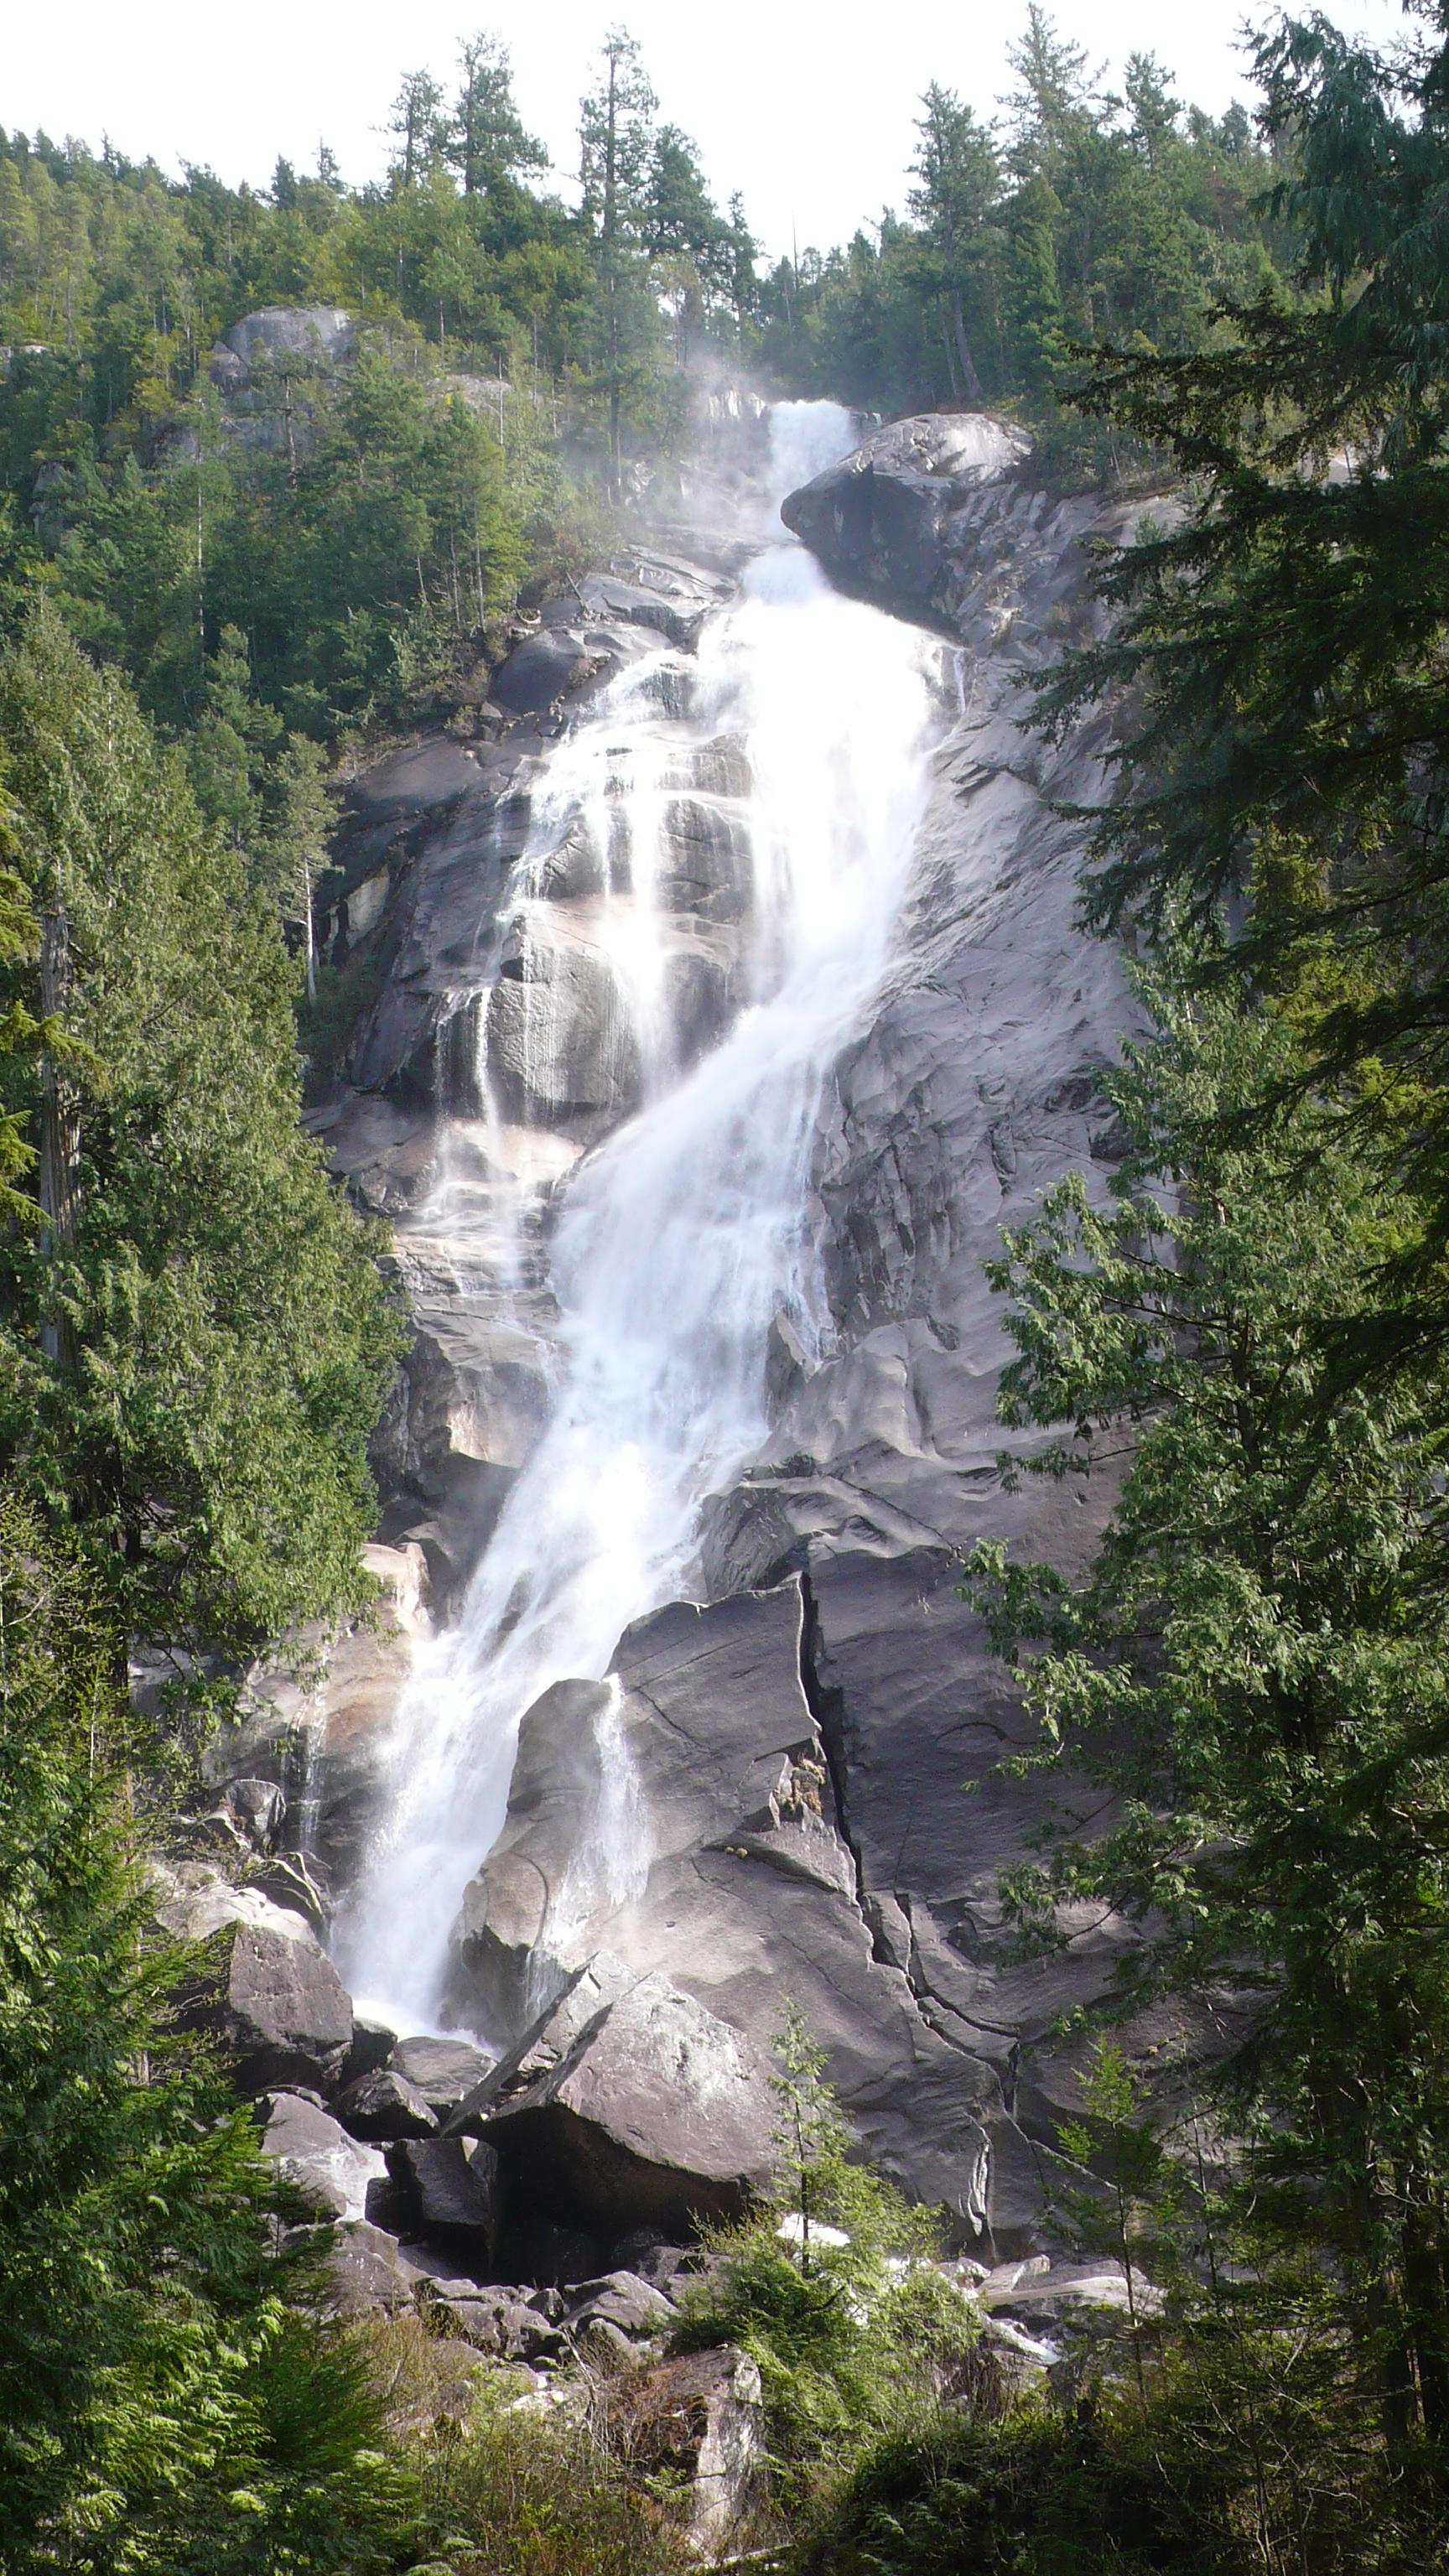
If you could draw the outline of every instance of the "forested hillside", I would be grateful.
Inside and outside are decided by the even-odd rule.
[[[1392,57],[1294,23],[1258,43],[1256,118],[1188,109],[1151,56],[1103,76],[1032,0],[994,121],[934,83],[902,148],[901,204],[845,245],[766,259],[737,194],[722,209],[627,35],[582,66],[577,169],[556,189],[496,36],[401,82],[381,181],[279,165],[265,190],[0,131],[0,2561],[9,2576],[651,2575],[701,2561],[679,2430],[697,2356],[727,2352],[764,2430],[746,2564],[836,2576],[1411,2576],[1449,2547],[1449,1715],[1445,1706],[1445,502],[1449,7],[1423,0]],[[440,2288],[338,2324],[326,2205],[278,2179],[218,2046],[218,1948],[164,1931],[149,1870],[205,1805],[197,1761],[260,1649],[372,1616],[373,1444],[407,1332],[381,1226],[358,1215],[301,1123],[333,1071],[357,993],[317,945],[341,787],[384,749],[487,740],[492,678],[535,614],[609,559],[679,468],[699,392],[726,382],[893,416],[991,407],[1030,433],[1042,494],[1153,494],[1128,543],[1099,558],[1100,611],[1064,617],[1022,715],[1048,747],[1082,726],[1108,759],[1101,801],[1082,807],[1081,929],[1134,957],[1143,1036],[1114,1073],[1101,1171],[1059,1183],[996,1267],[1015,1349],[1001,1420],[1036,1449],[1004,1475],[1123,1480],[1100,1551],[1074,1578],[990,1542],[953,1567],[1041,1728],[1015,1772],[1061,1794],[1039,1860],[995,1892],[1033,1961],[1110,1919],[1138,1935],[1118,1985],[1067,2035],[1088,2050],[1080,2116],[1040,2143],[1056,2228],[1124,2297],[1027,2358],[983,2340],[932,2222],[852,2161],[816,2047],[783,1996],[774,2192],[710,2232],[684,2294],[647,2312],[671,2395],[668,2437],[629,2411],[627,2333],[571,2344],[556,2290],[525,2324],[573,2393],[500,2365],[478,2399]],[[1153,2011],[1178,2035],[1145,2080],[1117,2035]],[[332,2075],[404,2084],[359,2050],[350,2008]],[[808,1838],[825,1773],[769,1794]],[[440,2118],[414,2091],[401,2126],[360,2136],[431,2137]]]

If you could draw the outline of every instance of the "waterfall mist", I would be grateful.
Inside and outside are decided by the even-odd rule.
[[[854,445],[851,417],[834,404],[787,404],[772,412],[767,541],[746,567],[736,599],[707,620],[695,655],[651,653],[610,687],[553,756],[504,912],[526,964],[549,934],[539,871],[573,818],[606,858],[589,928],[611,971],[621,1038],[637,1060],[638,1109],[561,1179],[555,1138],[532,1159],[507,1137],[482,1039],[472,1075],[471,1124],[506,1180],[471,1207],[445,1177],[446,1224],[507,1289],[522,1225],[548,1200],[547,1260],[558,1316],[550,1416],[518,1475],[452,1628],[420,1645],[385,1748],[385,1817],[339,1927],[338,1946],[352,1991],[405,2028],[425,2028],[440,2012],[458,1903],[502,1826],[520,1717],[556,1679],[604,1677],[623,1628],[691,1587],[701,1505],[745,1466],[767,1436],[766,1341],[782,1310],[808,1351],[827,1336],[811,1223],[810,1146],[825,1076],[880,988],[927,790],[937,648],[915,629],[834,593],[808,553],[779,534],[777,500]],[[670,782],[689,750],[727,738],[742,748],[750,895],[730,1021],[701,1054],[681,1044],[670,1014],[667,965],[682,937],[659,903],[659,856]],[[648,1865],[641,1811],[604,1720],[599,1742],[612,1788],[597,1819],[581,1819],[580,1860],[620,1896]]]

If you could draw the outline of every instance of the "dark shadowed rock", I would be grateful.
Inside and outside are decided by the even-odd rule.
[[[387,2150],[387,2170],[398,2193],[405,2231],[466,2254],[484,2271],[494,2255],[501,2215],[497,2157],[492,2148],[478,2142],[454,2137],[398,2141]]]
[[[384,2067],[358,2079],[343,2092],[337,2103],[338,2115],[353,2136],[366,2140],[385,2141],[434,2135],[439,2127],[438,2116],[423,2095],[396,2070]]]
[[[943,534],[948,515],[978,486],[1017,473],[1032,449],[1024,432],[990,415],[925,414],[891,424],[781,504],[781,517],[848,588],[859,589],[889,606],[942,614]]]
[[[439,2323],[480,2351],[501,2359],[528,2363],[560,2356],[566,2345],[558,2326],[530,2302],[530,2293],[519,2287],[478,2285],[468,2280],[442,2280],[430,2281],[420,2292],[419,2302],[432,2323]]]
[[[512,715],[541,711],[588,679],[598,666],[579,638],[563,633],[540,633],[524,640],[491,675],[490,693],[496,704]]]
[[[397,2041],[397,2033],[380,2022],[355,2014],[352,2039],[343,2073],[344,2084],[350,2085],[386,2066]]]

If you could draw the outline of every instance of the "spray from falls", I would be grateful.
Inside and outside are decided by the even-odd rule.
[[[730,604],[706,621],[694,664],[662,652],[618,681],[554,757],[512,895],[512,936],[526,986],[552,933],[546,888],[564,847],[601,853],[597,882],[564,922],[607,959],[639,1106],[557,1188],[548,1259],[559,1314],[552,1413],[511,1491],[453,1628],[420,1646],[387,1746],[387,1817],[338,1935],[352,1989],[415,2029],[438,2015],[459,1901],[502,1826],[520,1717],[555,1680],[603,1678],[625,1626],[690,1589],[702,1505],[756,1454],[768,1433],[765,1372],[769,1326],[783,1309],[808,1350],[826,1334],[811,1226],[810,1148],[823,1085],[838,1051],[860,1024],[885,974],[926,793],[937,650],[915,630],[837,595],[802,548],[778,541],[778,521]],[[707,928],[669,908],[662,882],[671,788],[694,754],[725,741],[735,746],[748,875],[727,1025],[700,1049],[681,1046],[668,1007],[678,957],[711,951]],[[855,443],[848,416],[830,404],[779,405],[772,417],[774,500]],[[587,1833],[605,1883],[625,1894],[641,1866],[637,1798],[622,1779]],[[502,1155],[505,1119],[495,1100],[482,1121],[482,1152]],[[447,1222],[467,1228],[466,1204],[453,1200]],[[600,1732],[605,1767],[622,1756]],[[523,1059],[535,1043],[524,1012]]]

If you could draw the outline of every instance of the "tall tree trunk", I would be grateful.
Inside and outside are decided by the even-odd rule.
[[[972,354],[966,332],[960,290],[953,286],[949,291],[948,301],[957,356],[962,375],[964,392],[969,400],[979,402],[984,401],[984,391]]]
[[[60,1258],[73,1242],[80,1205],[80,1105],[77,1085],[54,1053],[48,1050],[43,1061],[39,1190],[43,1221],[42,1250],[52,1261]],[[63,1017],[71,997],[71,965],[68,918],[60,901],[42,919],[40,974],[42,1010],[46,1019]],[[41,1325],[42,1348],[50,1360],[67,1365],[71,1357],[69,1332],[62,1318],[54,1314]]]

